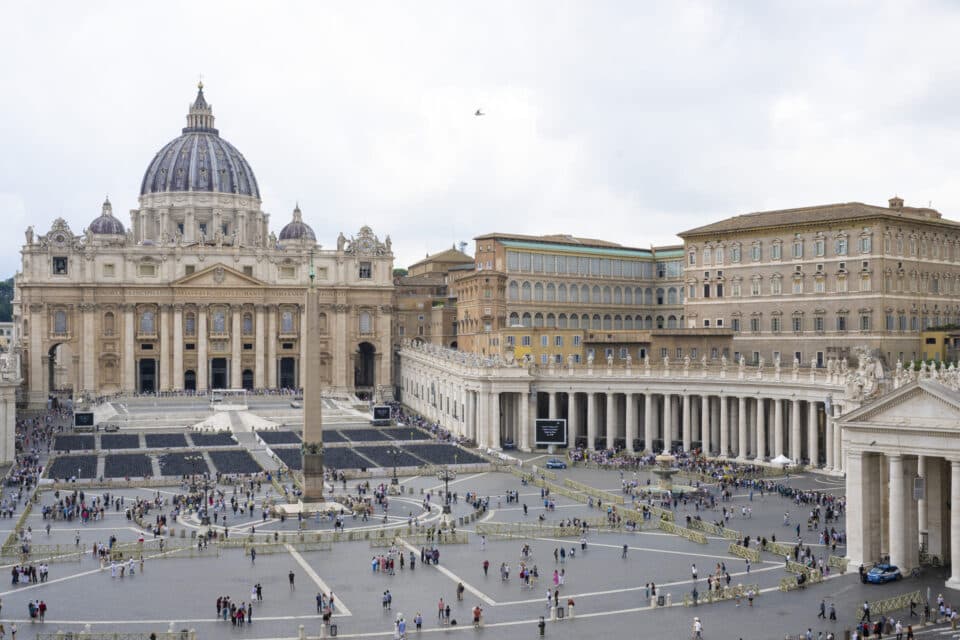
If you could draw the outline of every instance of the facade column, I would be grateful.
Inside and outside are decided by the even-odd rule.
[[[663,401],[662,430],[662,435],[665,451],[671,451],[673,446],[672,417],[672,395],[668,394],[663,394]]]
[[[710,417],[710,396],[702,395],[700,398],[700,409],[701,413],[700,422],[701,447],[704,455],[708,456],[712,453],[711,440]]]
[[[906,517],[902,527],[905,533],[906,553],[905,565],[909,568],[919,567],[919,558],[920,540],[918,522],[918,502],[913,499],[913,488],[914,480],[917,476],[918,461],[916,456],[909,456],[904,458],[903,464],[904,474],[904,491],[906,507],[905,512]]]
[[[476,440],[478,447],[485,448],[489,446],[489,426],[490,422],[489,415],[490,401],[486,392],[480,391],[477,395],[477,403],[478,407]],[[429,395],[427,401],[430,402]]]
[[[208,390],[208,338],[207,319],[208,305],[199,305],[197,311],[197,351],[198,355],[197,366],[197,391],[204,391]]]
[[[91,303],[80,304],[82,323],[82,333],[80,337],[80,343],[82,351],[82,382],[79,388],[75,389],[75,393],[80,390],[84,390],[94,394],[97,394],[96,375],[96,363],[95,348],[97,341],[95,326],[95,305]]]
[[[829,470],[833,470],[835,465],[833,436],[834,432],[834,426],[832,418],[825,410],[825,468]]]
[[[558,404],[557,393],[553,391],[548,392],[548,419],[556,419],[558,416]]]
[[[738,454],[737,459],[746,461],[748,452],[748,435],[747,418],[748,414],[747,403],[747,398],[741,395],[738,399]]]
[[[783,428],[783,401],[776,397],[773,401],[774,405],[774,447],[773,456],[778,457],[784,455]]]
[[[917,499],[918,521],[918,532],[922,538],[928,531],[927,499],[929,492],[926,467],[927,457],[921,455],[917,457],[917,476],[923,480],[924,490],[924,497]]]
[[[926,529],[920,528],[921,532],[926,531],[927,552],[932,555],[936,555],[943,559],[945,554],[944,517],[945,506],[943,480],[945,459],[940,457],[924,457],[925,486],[925,500],[926,508],[924,516]]]
[[[173,344],[173,359],[172,382],[171,386],[175,390],[182,390],[184,387],[184,378],[183,355],[184,350],[183,329],[183,304],[174,305],[173,334],[172,338]]]
[[[594,450],[597,426],[596,423],[596,395],[591,391],[587,391],[587,438],[588,440],[586,450]]]
[[[270,389],[276,389],[278,385],[277,376],[277,364],[276,350],[278,338],[277,329],[277,307],[274,305],[269,305],[266,310],[267,316],[267,362],[266,360],[267,386]]]
[[[254,388],[259,390],[265,388],[264,363],[264,342],[265,338],[264,311],[264,306],[258,303],[255,307],[255,353],[254,376]]]
[[[136,385],[135,362],[135,306],[131,304],[126,304],[123,309],[124,321],[124,334],[123,338],[124,342],[123,363],[123,390],[127,392],[135,392],[137,389]]]
[[[720,403],[720,457],[729,457],[729,434],[728,411],[728,397],[722,395],[719,397]]]
[[[241,329],[242,307],[239,305],[231,305],[231,356],[230,377],[228,388],[236,389],[241,387],[242,374],[241,359]],[[303,379],[305,360],[301,360],[301,373],[300,386],[303,387]],[[301,324],[301,342],[303,342],[305,324]]]
[[[689,393],[684,393],[682,396],[682,432],[683,450],[687,452],[691,451],[692,447],[691,407],[691,397]]]
[[[637,428],[635,410],[636,412],[636,396],[628,391],[625,395],[625,427],[626,451],[629,453],[635,453],[634,441],[637,437]]]
[[[530,415],[531,393],[522,391],[519,395],[520,411],[519,446],[522,451],[532,451],[533,445],[530,435]]]
[[[159,380],[159,390],[164,391],[168,391],[172,388],[171,379],[171,320],[170,316],[171,308],[171,304],[161,304],[160,309],[159,335],[160,345]]]
[[[653,444],[654,435],[653,414],[653,395],[649,391],[644,394],[644,449],[650,453],[654,453]]]
[[[950,537],[950,559],[951,573],[950,577],[946,582],[946,587],[954,589],[960,589],[960,460],[950,460],[951,482]]]
[[[808,444],[807,448],[810,466],[815,468],[819,466],[819,462],[818,403],[809,400],[808,404],[807,439]]]
[[[800,401],[794,398],[791,402],[791,411],[790,426],[791,430],[790,445],[790,456],[795,464],[799,464],[802,452],[801,441],[801,423]]]
[[[842,446],[842,430],[836,420],[834,420],[833,438],[834,440],[834,449],[835,471],[843,471],[845,458]],[[840,406],[836,404],[833,404],[833,408],[834,418],[839,417],[840,413]]]
[[[489,445],[491,448],[500,449],[501,445],[501,426],[500,395],[497,391],[490,394],[490,407],[491,425]]]
[[[765,399],[759,396],[756,400],[756,435],[757,439],[756,450],[756,461],[763,462],[766,455],[767,444],[766,443],[766,414]]]
[[[609,390],[606,394],[606,427],[605,431],[606,445],[608,449],[613,448],[616,431],[616,395]]]
[[[568,447],[575,446],[577,436],[579,432],[579,420],[576,403],[576,392],[572,389],[567,393],[568,411]]]
[[[898,566],[903,570],[907,570],[911,568],[907,565],[905,521],[904,463],[902,455],[887,455],[889,467],[889,516],[887,520],[890,558],[892,563]]]

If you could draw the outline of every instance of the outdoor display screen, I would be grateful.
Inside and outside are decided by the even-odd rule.
[[[79,412],[75,414],[75,426],[94,426],[94,414],[91,412]]]
[[[376,421],[389,421],[391,417],[391,410],[389,406],[374,406],[373,411],[373,419]]]
[[[567,445],[567,422],[563,419],[537,419],[535,426],[535,445]]]

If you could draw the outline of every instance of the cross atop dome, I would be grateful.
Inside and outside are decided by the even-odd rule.
[[[214,117],[212,113],[212,105],[208,104],[203,93],[203,84],[201,80],[197,85],[198,91],[195,101],[191,105],[187,117],[187,127],[183,129],[183,133],[198,131],[207,131],[216,134],[219,132],[214,128]]]

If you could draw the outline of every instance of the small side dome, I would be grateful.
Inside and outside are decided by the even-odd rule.
[[[89,226],[90,233],[101,235],[122,235],[126,233],[123,224],[113,216],[111,204],[108,197],[103,204],[101,215],[94,220]]]
[[[308,240],[316,243],[316,237],[314,232],[311,227],[302,221],[302,214],[298,205],[293,212],[293,220],[285,226],[281,231],[278,240],[282,241],[289,240]]]

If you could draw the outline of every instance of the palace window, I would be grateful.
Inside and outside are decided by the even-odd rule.
[[[147,310],[142,313],[140,321],[140,332],[143,334],[155,334],[155,315],[153,311]]]
[[[364,311],[360,314],[359,319],[359,330],[361,334],[368,334],[372,333],[372,323],[371,316],[369,312]]]
[[[741,260],[741,248],[739,244],[735,244],[731,246],[730,252],[730,256],[731,262],[735,263],[739,263]]]
[[[190,336],[195,336],[196,330],[196,317],[194,313],[187,313],[184,319],[184,331],[185,335]]]
[[[225,318],[225,312],[222,310],[215,310],[212,315],[213,321],[213,332],[216,333],[221,333],[221,334],[226,332]]]
[[[103,321],[103,334],[106,336],[110,336],[114,335],[115,329],[115,317],[112,312],[108,312],[104,314]]]
[[[372,276],[372,263],[368,262],[359,262],[359,279],[370,279]]]
[[[54,311],[54,335],[67,335],[67,315],[65,311],[61,310]]]
[[[824,318],[821,316],[815,316],[813,320],[814,320],[814,331],[821,333],[824,331]]]
[[[802,316],[795,316],[791,318],[792,322],[792,330],[797,333],[802,332]]]
[[[52,258],[52,265],[53,275],[68,275],[68,259],[69,258],[65,257],[56,256]]]
[[[242,318],[242,331],[243,335],[251,335],[253,332],[253,318],[251,313],[245,313]]]
[[[835,239],[835,254],[839,256],[847,255],[847,239],[843,237],[840,237]]]

